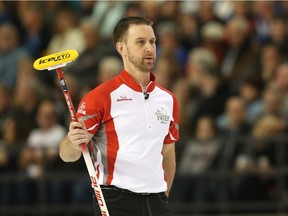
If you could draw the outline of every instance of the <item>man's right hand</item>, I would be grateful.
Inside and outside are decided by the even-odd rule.
[[[84,122],[71,122],[69,127],[69,131],[67,135],[67,137],[71,143],[72,148],[80,150],[80,144],[86,143],[85,144],[89,142],[89,137],[85,127],[83,123]]]

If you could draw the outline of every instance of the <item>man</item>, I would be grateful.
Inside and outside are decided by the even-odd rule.
[[[113,32],[113,38],[116,49],[123,59],[124,68],[119,75],[97,87],[86,95],[79,104],[77,115],[83,123],[72,122],[66,139],[60,144],[60,156],[65,161],[76,161],[82,155],[78,144],[91,142],[91,147],[95,168],[98,174],[98,181],[101,186],[110,215],[115,216],[123,215],[128,216],[144,215],[155,216],[164,216],[169,215],[167,203],[169,193],[175,173],[175,142],[179,139],[178,124],[178,104],[174,95],[156,84],[154,75],[150,72],[154,65],[156,57],[156,39],[150,20],[140,17],[127,17],[120,20]],[[95,215],[101,215],[97,204],[95,204]]]

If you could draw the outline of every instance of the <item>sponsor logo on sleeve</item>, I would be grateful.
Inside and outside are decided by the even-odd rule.
[[[122,95],[117,99],[117,102],[124,101],[132,101],[132,98],[127,98],[126,96]]]
[[[85,102],[81,102],[83,103],[79,106],[78,113],[85,115],[86,115],[86,103]]]

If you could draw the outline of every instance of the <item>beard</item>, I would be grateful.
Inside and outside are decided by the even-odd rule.
[[[147,73],[151,71],[153,68],[154,67],[155,57],[152,58],[154,59],[148,60],[144,58],[140,58],[133,55],[132,55],[130,51],[129,50],[127,54],[129,62],[136,68],[140,71],[143,72]]]

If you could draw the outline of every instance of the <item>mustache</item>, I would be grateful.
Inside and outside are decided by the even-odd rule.
[[[153,55],[147,55],[143,57],[144,59],[148,58],[151,59],[155,59],[155,56]]]

